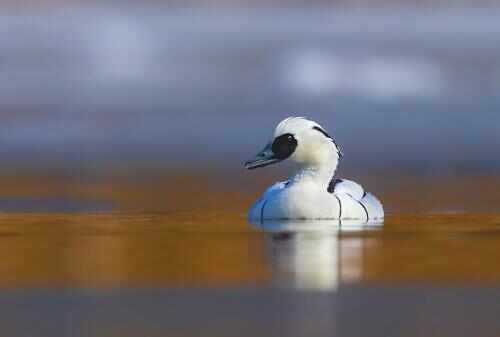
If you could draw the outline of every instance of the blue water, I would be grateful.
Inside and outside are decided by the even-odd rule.
[[[449,288],[412,286],[397,287],[377,286],[345,286],[335,293],[315,292],[295,292],[286,290],[246,288],[220,289],[185,289],[62,290],[1,291],[0,296],[0,321],[3,333],[12,336],[111,336],[136,335],[159,336],[327,336],[417,336],[428,335],[451,336],[493,336],[500,328],[498,316],[500,292],[494,288],[453,287]]]

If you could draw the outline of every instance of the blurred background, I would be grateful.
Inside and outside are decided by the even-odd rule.
[[[496,175],[500,168],[500,19],[500,5],[495,1],[217,1],[45,1],[1,1],[0,21],[0,150],[4,187],[16,180],[17,186],[2,191],[10,195],[21,188],[20,181],[31,189],[41,182],[60,181],[60,191],[68,191],[80,183],[120,176],[128,182],[146,179],[153,172],[163,175],[161,181],[194,172],[202,182],[232,182],[238,189],[255,187],[259,190],[284,173],[280,167],[254,173],[243,172],[242,162],[257,152],[268,140],[277,122],[290,115],[306,116],[319,122],[337,139],[345,154],[340,173],[353,178],[367,176],[373,187],[385,191],[395,173],[454,176],[463,174]],[[259,185],[259,175],[271,175]],[[48,186],[39,190],[52,191],[57,187]]]
[[[0,331],[7,336],[397,336],[495,336],[500,329],[500,268],[500,215],[500,4],[498,0],[286,0],[158,0],[154,1],[0,0]],[[266,233],[248,225],[245,212],[265,188],[288,173],[286,163],[255,171],[245,171],[242,163],[268,143],[277,122],[291,115],[306,116],[319,122],[337,141],[345,155],[338,175],[356,180],[382,200],[387,215],[383,227],[349,231],[333,226],[314,233],[286,230]]]

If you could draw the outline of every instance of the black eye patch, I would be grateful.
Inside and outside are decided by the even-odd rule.
[[[289,157],[295,150],[297,146],[297,141],[292,134],[285,134],[275,138],[272,144],[272,150],[274,154],[275,158],[283,160]]]

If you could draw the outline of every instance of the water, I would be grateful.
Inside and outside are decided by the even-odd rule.
[[[0,198],[0,210],[6,212],[14,212],[18,211],[25,212],[72,212],[95,211],[111,211],[117,207],[113,203],[101,200],[75,200],[60,198],[34,198],[12,197],[7,198]]]
[[[500,199],[498,176],[398,176],[370,175],[357,178],[384,201],[388,215],[383,226],[358,227],[344,223],[340,229],[333,223],[266,224],[262,227],[248,224],[245,219],[248,208],[266,186],[277,178],[265,171],[257,176],[247,175],[241,169],[231,177],[221,168],[216,171],[114,171],[102,176],[76,179],[72,176],[17,171],[0,175],[2,200],[15,201],[16,209],[7,209],[8,202],[0,205],[0,285],[0,324],[2,332],[10,336],[118,336],[157,335],[218,336],[247,335],[277,336],[287,334],[294,336],[335,334],[344,336],[401,334],[430,335],[437,330],[441,336],[493,336],[499,327],[497,318],[500,273],[497,267],[500,236],[500,219],[495,211]],[[115,205],[113,209],[102,209],[103,205]]]
[[[383,226],[365,229],[352,227],[340,230],[332,226],[312,224],[314,228],[273,227],[271,232],[250,226],[237,214],[205,214],[205,221],[182,213],[105,213],[36,214],[10,213],[1,215],[0,234],[0,255],[4,257],[0,270],[0,320],[3,332],[11,336],[124,336],[142,335],[233,336],[280,336],[368,335],[373,336],[402,335],[493,336],[500,328],[496,314],[500,297],[497,248],[500,240],[500,219],[495,215],[454,215],[388,216]]]
[[[336,293],[300,293],[284,290],[237,288],[226,290],[215,289],[173,290],[141,290],[131,289],[116,291],[59,291],[45,290],[21,292],[15,291],[0,295],[0,299],[10,310],[2,310],[2,329],[11,336],[131,336],[138,335],[159,336],[169,335],[198,336],[283,336],[357,336],[361,335],[372,336],[415,336],[428,335],[451,336],[495,336],[499,328],[497,317],[499,293],[497,289],[489,288],[484,289],[455,287],[451,288],[409,286],[405,287],[368,287],[348,286]]]

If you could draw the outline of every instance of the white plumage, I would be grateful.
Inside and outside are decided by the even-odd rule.
[[[357,220],[364,222],[383,221],[384,213],[382,205],[377,198],[363,189],[361,185],[349,180],[335,178],[335,172],[342,153],[333,138],[317,123],[302,117],[290,117],[279,123],[274,132],[273,139],[255,158],[245,164],[246,168],[253,169],[288,159],[296,164],[296,169],[287,181],[273,184],[251,208],[249,212],[249,221],[254,222],[263,222],[267,220],[322,219]]]

